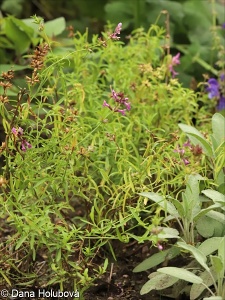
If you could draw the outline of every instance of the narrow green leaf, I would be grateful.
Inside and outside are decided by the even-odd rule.
[[[13,286],[12,285],[9,279],[0,268],[0,273],[5,280],[9,285],[9,286]]]
[[[28,237],[26,234],[25,236],[21,236],[17,243],[16,244],[15,250],[18,250],[23,243]]]

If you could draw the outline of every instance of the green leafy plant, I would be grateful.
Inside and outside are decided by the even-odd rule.
[[[146,33],[142,28],[132,32],[126,45],[120,40],[121,22],[114,29],[110,24],[100,36],[94,35],[90,41],[88,30],[83,34],[69,30],[69,38],[55,41],[53,35],[58,34],[64,23],[63,19],[55,20],[55,27],[45,31],[45,22],[34,15],[33,20],[38,31],[38,45],[29,57],[26,49],[19,53],[24,69],[9,67],[1,74],[1,114],[4,137],[0,151],[2,163],[0,182],[1,227],[7,226],[6,237],[1,244],[2,281],[9,286],[52,286],[57,289],[79,289],[82,298],[87,289],[108,270],[109,259],[116,260],[119,253],[115,249],[115,243],[148,242],[162,249],[162,241],[181,238],[177,229],[166,226],[159,210],[136,193],[149,190],[164,195],[169,191],[171,199],[156,198],[171,220],[175,218],[181,226],[185,240],[193,241],[195,221],[200,214],[208,216],[217,208],[222,208],[222,204],[217,195],[207,192],[203,204],[199,198],[198,182],[203,176],[191,177],[183,197],[182,210],[178,203],[180,191],[184,186],[184,177],[191,173],[203,174],[212,170],[206,163],[196,163],[198,157],[192,156],[193,164],[188,163],[174,152],[175,146],[181,138],[178,134],[177,127],[178,122],[192,124],[193,115],[205,121],[201,123],[208,127],[207,115],[203,109],[196,114],[197,96],[192,90],[182,87],[175,76],[179,61],[179,53],[174,56],[168,55],[163,46],[167,42],[164,29],[153,24]],[[177,257],[177,249],[173,249],[167,256]],[[193,196],[191,203],[186,200]]]
[[[182,194],[182,200],[174,198],[170,196],[162,196],[157,193],[151,192],[143,192],[139,194],[155,202],[165,213],[164,222],[170,222],[175,219],[179,227],[181,235],[177,237],[178,241],[169,249],[153,255],[145,260],[134,269],[134,272],[138,272],[152,268],[162,263],[166,260],[170,260],[179,255],[181,255],[183,250],[187,250],[194,256],[195,260],[183,268],[168,267],[158,269],[157,272],[150,275],[150,280],[142,287],[141,294],[149,293],[152,289],[161,290],[174,285],[174,293],[177,288],[178,294],[183,290],[184,286],[175,285],[180,278],[194,284],[190,292],[191,299],[197,299],[200,294],[207,288],[213,296],[224,297],[224,290],[223,286],[224,282],[224,258],[221,252],[224,246],[224,228],[225,222],[224,218],[225,204],[224,194],[211,189],[200,190],[199,182],[206,179],[198,174],[188,176],[186,190]],[[188,136],[190,140],[194,145],[202,148],[204,152],[210,159],[210,166],[215,170],[214,177],[218,187],[218,178],[221,173],[223,165],[220,161],[224,159],[224,154],[222,150],[224,147],[224,136],[221,130],[225,123],[224,117],[217,113],[212,116],[212,128],[211,143],[197,130],[193,127],[182,124],[178,125]],[[196,260],[204,269],[199,277],[193,273],[187,270],[194,267],[197,271]],[[197,233],[206,238],[212,237],[201,244],[197,246]],[[222,244],[217,248],[213,248],[214,236]],[[218,250],[218,256],[214,259],[210,254]],[[209,287],[214,284],[214,293]],[[199,284],[203,284],[201,288],[195,287]],[[205,251],[202,255],[201,250]]]
[[[41,27],[42,42],[37,46],[26,65],[29,70],[21,80],[22,86],[16,80],[17,72],[23,71],[16,68],[4,70],[1,75],[1,114],[5,137],[0,150],[4,165],[2,169],[0,202],[2,207],[0,218],[7,221],[5,226],[11,229],[6,242],[1,244],[1,262],[4,267],[1,274],[7,285],[21,285],[21,275],[25,285],[51,286],[62,289],[79,289],[82,296],[87,288],[107,271],[108,256],[115,258],[114,242],[127,243],[133,240],[140,242],[151,241],[156,245],[159,237],[153,232],[155,227],[161,227],[161,239],[178,237],[177,229],[170,229],[162,227],[160,215],[155,215],[154,223],[148,226],[144,223],[153,216],[135,193],[135,188],[142,190],[151,186],[155,189],[166,190],[169,183],[163,179],[177,176],[173,192],[182,181],[183,161],[176,162],[172,169],[160,157],[162,152],[170,158],[173,139],[168,135],[175,130],[177,121],[189,122],[195,110],[197,100],[193,92],[182,87],[175,78],[172,78],[171,69],[176,68],[176,61],[170,56],[166,56],[161,45],[164,38],[164,30],[154,25],[145,33],[142,29],[134,31],[126,47],[119,39],[122,24],[119,23],[113,31],[111,26],[99,37],[93,35],[92,42],[88,42],[88,31],[83,35],[79,33],[73,35],[63,44],[53,42],[51,38],[52,32],[46,32],[43,20],[34,16],[35,27]],[[96,262],[99,251],[104,258],[100,267]],[[44,269],[35,267],[38,262],[44,263]],[[183,113],[188,101],[190,110]],[[173,122],[167,120],[173,112]],[[18,277],[13,276],[13,270],[18,271]],[[167,167],[161,175],[165,163]]]
[[[141,193],[141,195],[150,199],[162,208],[166,215],[165,222],[175,219],[179,225],[182,235],[178,239],[182,239],[182,242],[179,241],[169,249],[160,252],[151,256],[138,265],[133,272],[138,272],[150,269],[166,261],[171,260],[181,254],[183,250],[187,250],[194,256],[195,260],[183,268],[171,267],[157,268],[157,272],[150,274],[150,280],[141,288],[141,294],[149,293],[152,289],[162,290],[174,285],[173,295],[177,295],[183,291],[184,287],[182,283],[177,283],[180,278],[194,284],[190,292],[191,299],[197,299],[200,294],[206,289],[214,296],[224,296],[224,290],[223,286],[224,278],[224,267],[222,251],[224,250],[224,225],[225,224],[224,217],[225,206],[224,195],[216,191],[210,190],[203,190],[201,193],[208,197],[199,196],[199,185],[198,180],[204,179],[198,175],[191,175],[188,180],[186,191],[183,193],[181,202],[170,197],[165,198],[153,193]],[[196,229],[203,237],[210,236],[208,232],[210,226],[213,232],[211,236],[219,234],[221,237],[209,239],[199,245],[194,246],[196,242]],[[208,205],[205,209],[203,205],[210,197],[214,204]],[[215,220],[217,227],[219,222],[220,231],[215,231],[216,225],[209,220]],[[205,270],[199,273],[199,268],[196,264],[196,260]],[[218,249],[218,255],[215,259],[210,254],[216,251]],[[215,292],[209,289],[210,285],[214,285]],[[207,221],[202,224],[203,218],[207,216]],[[195,269],[195,272],[187,271],[191,268]],[[219,207],[223,212],[216,211]],[[197,287],[198,284],[202,284],[201,288]],[[206,263],[208,260],[209,266]],[[218,265],[215,264],[218,260]],[[196,271],[198,274],[196,277]]]
[[[161,290],[165,289],[171,286],[174,286],[172,294],[175,298],[180,293],[186,290],[184,281],[192,284],[191,288],[189,285],[190,300],[201,299],[223,300],[225,291],[224,288],[224,276],[225,270],[224,261],[225,237],[214,237],[205,241],[196,247],[183,242],[178,242],[177,245],[182,251],[187,251],[194,257],[193,261],[182,268],[174,267],[165,267],[157,269],[157,271],[150,274],[149,279],[141,289],[141,294],[145,294],[151,291],[152,289]],[[212,296],[202,296],[207,293]]]

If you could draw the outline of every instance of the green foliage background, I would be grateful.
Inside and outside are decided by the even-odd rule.
[[[109,21],[114,24],[121,22],[123,23],[123,36],[129,35],[132,30],[136,28],[143,27],[146,31],[151,24],[157,23],[160,26],[164,26],[166,17],[160,12],[168,10],[170,17],[170,24],[168,30],[170,37],[170,44],[174,53],[180,51],[182,54],[181,64],[179,68],[179,75],[180,79],[186,86],[190,86],[192,79],[202,80],[202,73],[207,72],[215,72],[212,67],[215,67],[217,53],[214,45],[219,42],[214,33],[216,27],[224,23],[224,12],[225,4],[223,0],[215,0],[211,1],[203,0],[127,0],[74,0],[68,1],[56,0],[45,1],[13,0],[4,0],[1,5],[1,9],[4,14],[9,13],[22,19],[27,18],[34,14],[41,16],[47,21],[64,16],[68,24],[73,25],[75,29],[83,33],[88,26],[90,33],[98,33],[103,30],[104,25]],[[220,35],[224,42],[224,35],[221,28]]]

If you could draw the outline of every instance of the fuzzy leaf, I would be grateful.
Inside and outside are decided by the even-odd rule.
[[[222,213],[212,210],[213,211],[209,211],[206,215],[207,217],[211,217],[210,218],[215,220],[223,224],[225,224],[225,220],[224,213]]]
[[[150,192],[143,192],[138,195],[140,195],[146,197],[150,199],[162,207],[164,211],[170,214],[175,217],[179,217],[179,213],[178,212],[174,206],[174,205],[164,198],[156,193]]]
[[[204,269],[209,271],[209,268],[206,263],[207,258],[206,257],[200,250],[193,246],[185,243],[183,242],[178,242],[177,244],[178,246],[191,252],[194,257],[198,262]]]
[[[175,238],[179,238],[179,231],[173,228],[165,227],[161,227],[162,229],[162,233],[161,231],[158,235],[159,240],[160,239]]]
[[[164,273],[162,274],[167,274],[174,277],[193,283],[196,283],[200,284],[204,281],[202,279],[191,272],[187,270],[182,268],[172,267],[165,267],[157,270],[157,272]]]
[[[223,298],[219,296],[213,296],[211,297],[203,298],[203,300],[223,300]]]
[[[225,273],[223,271],[224,265],[220,257],[216,256],[210,256],[210,258],[212,265],[214,269],[217,274],[221,273]],[[224,275],[222,274],[221,274],[222,276]]]
[[[143,295],[148,293],[152,290],[161,290],[173,285],[175,283],[180,279],[173,277],[169,276],[171,275],[155,273],[155,276],[145,283],[141,289],[140,294]]]
[[[218,202],[223,204],[224,206],[225,204],[225,195],[224,195],[221,193],[217,191],[209,189],[205,189],[207,190],[203,190],[202,193],[206,196],[211,199],[215,202]]]
[[[210,156],[211,158],[213,155],[213,154],[211,146],[206,140],[204,137],[198,130],[191,126],[184,124],[180,123],[182,124],[178,124],[182,131],[186,133],[189,138],[194,145],[200,145],[203,149],[206,155]]]
[[[195,222],[201,218],[201,217],[205,215],[211,211],[212,211],[216,208],[219,208],[221,206],[218,202],[217,204],[214,204],[204,209],[201,209],[198,213],[197,211],[195,215],[194,213],[194,217],[193,219]]]
[[[190,299],[192,300],[197,299],[206,288],[206,286],[210,286],[213,285],[213,279],[209,272],[205,270],[205,271],[199,274],[199,277],[202,278],[203,281],[205,285],[193,284],[191,288],[190,295]],[[214,270],[211,270],[211,274],[215,275],[213,271]]]
[[[206,216],[201,216],[203,217],[199,218],[196,224],[196,227],[199,234],[203,237],[208,238],[213,236],[214,231],[214,227],[212,226],[213,220]]]
[[[223,142],[224,138],[224,130],[221,130],[221,128],[225,128],[225,119],[223,115],[219,113],[215,113],[212,118],[212,123],[213,137],[215,138],[217,145],[217,147]]]
[[[164,259],[171,259],[175,257],[180,253],[180,249],[177,247],[173,247],[170,249],[161,251],[161,252],[154,254],[145,260],[134,268],[133,272],[141,272],[152,268],[160,264],[166,260]]]
[[[225,238],[224,236],[220,243],[218,249],[218,256],[220,257],[223,264],[224,272],[225,274]]]
[[[212,253],[216,251],[217,249],[218,251],[219,243],[220,242],[222,238],[220,237],[213,237],[211,238],[210,238],[201,243],[198,248],[205,256],[207,256]]]

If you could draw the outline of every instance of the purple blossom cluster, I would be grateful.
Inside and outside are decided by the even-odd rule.
[[[225,83],[225,74],[222,74],[218,80],[214,78],[210,78],[208,81],[208,85],[206,89],[206,90],[208,93],[209,100],[210,99],[214,99],[214,98],[218,100],[217,109],[220,110],[225,109],[225,97],[223,94],[222,87],[224,87]]]
[[[190,143],[190,140],[186,140],[188,141],[184,143],[182,147],[180,147],[178,146],[175,150],[174,148],[174,152],[179,153],[181,158],[185,165],[186,165],[190,164],[189,160],[184,156],[186,152],[187,148],[188,149],[194,154],[192,155],[198,156],[202,154],[202,149],[199,145],[195,145],[195,146]]]
[[[32,147],[33,146],[29,143],[27,141],[24,137],[23,139],[23,130],[20,126],[17,130],[14,126],[11,131],[12,133],[18,140],[21,144],[21,150],[25,152],[26,150],[27,152],[27,149]]]
[[[118,112],[122,114],[123,115],[125,115],[126,111],[129,111],[131,108],[131,104],[132,103],[128,102],[128,98],[124,96],[124,93],[120,92],[115,92],[115,90],[111,89],[111,98],[113,98],[117,106],[113,107],[104,100],[103,105],[103,107],[108,107],[111,111],[116,112]],[[121,109],[119,108],[124,107],[126,108]]]

